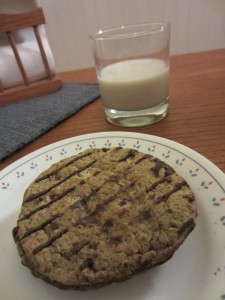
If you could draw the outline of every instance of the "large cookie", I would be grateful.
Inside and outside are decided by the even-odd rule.
[[[115,148],[104,148],[102,149],[89,149],[72,157],[63,160],[53,165],[39,176],[28,188],[25,194],[17,225],[13,232],[23,264],[30,268],[34,275],[62,288],[87,288],[99,286],[127,279],[143,269],[153,267],[163,263],[171,257],[195,226],[195,221],[197,214],[195,197],[186,181],[182,178],[169,166],[155,157],[131,149]]]

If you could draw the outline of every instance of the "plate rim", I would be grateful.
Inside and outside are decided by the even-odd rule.
[[[225,186],[223,187],[218,178],[221,176],[225,178],[225,173],[217,166],[211,161],[200,153],[187,146],[173,140],[158,136],[144,133],[133,132],[123,131],[101,131],[97,132],[79,135],[59,140],[39,148],[23,156],[17,160],[7,166],[0,171],[0,181],[4,178],[14,170],[30,160],[40,155],[48,149],[52,150],[64,145],[68,145],[69,143],[73,143],[76,139],[83,140],[88,139],[91,137],[96,137],[100,138],[107,137],[107,135],[119,137],[123,135],[129,135],[125,137],[140,139],[147,141],[150,141],[150,138],[157,140],[160,140],[156,142],[164,146],[165,146],[164,141],[166,145],[180,153],[184,153],[176,148],[181,148],[184,152],[186,156],[199,165],[209,174],[208,168],[204,167],[204,164],[207,164],[216,174],[216,175],[209,173],[213,178],[220,186],[225,194]],[[201,164],[195,159],[186,153],[190,152],[194,155],[202,162]]]

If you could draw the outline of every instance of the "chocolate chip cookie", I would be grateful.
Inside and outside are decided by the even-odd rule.
[[[116,148],[88,149],[53,165],[39,176],[26,190],[16,227],[12,231],[23,264],[32,270],[33,274],[52,284],[64,289],[75,288],[83,289],[97,287],[127,279],[144,269],[151,268],[163,263],[173,256],[175,252],[195,226],[195,220],[197,216],[196,200],[187,182],[181,177],[167,164],[155,157],[132,149],[118,147]]]

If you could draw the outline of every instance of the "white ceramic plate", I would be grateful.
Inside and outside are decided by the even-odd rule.
[[[225,175],[214,165],[201,155],[186,147],[169,140],[149,135],[124,132],[104,132],[79,136],[61,141],[40,149],[24,157],[3,170],[0,175],[0,300],[30,300],[49,299],[60,300],[76,299],[83,300],[105,300],[122,299],[137,300],[220,300],[225,299]],[[107,286],[100,289],[85,292],[79,291],[63,291],[40,280],[31,276],[30,271],[21,264],[11,232],[16,223],[25,190],[38,174],[55,162],[66,157],[77,153],[91,147],[109,147],[111,146],[120,146],[133,148],[153,155],[168,163],[182,176],[187,180],[195,194],[197,199],[199,215],[196,227],[184,243],[170,260],[161,266],[140,274],[122,283]]]

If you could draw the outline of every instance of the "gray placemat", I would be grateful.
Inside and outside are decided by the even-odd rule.
[[[78,111],[82,107],[99,97],[99,88],[97,84],[93,83],[63,83],[61,89],[56,92],[24,101],[0,107],[0,161],[9,156],[16,151],[20,149],[57,124]]]

